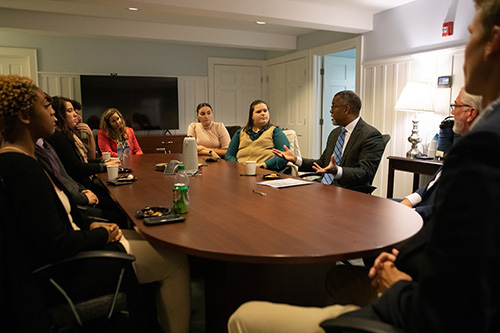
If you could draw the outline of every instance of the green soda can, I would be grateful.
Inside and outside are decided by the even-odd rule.
[[[177,170],[177,174],[176,172],[173,190],[173,209],[175,213],[181,213],[179,214],[187,213],[189,209],[189,178],[185,171],[185,168],[183,164],[179,164]]]
[[[173,194],[173,208],[175,213],[187,213],[189,209],[189,188],[187,185],[180,183],[176,183],[175,185],[174,183]]]

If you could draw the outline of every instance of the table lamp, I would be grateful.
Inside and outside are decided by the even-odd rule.
[[[413,126],[411,134],[408,138],[408,140],[411,144],[411,148],[406,154],[406,158],[416,158],[420,153],[417,146],[421,141],[418,130],[418,123],[417,114],[420,112],[433,112],[434,110],[431,94],[431,85],[425,82],[407,82],[395,105],[395,109],[398,111],[415,112],[415,119],[412,120]]]

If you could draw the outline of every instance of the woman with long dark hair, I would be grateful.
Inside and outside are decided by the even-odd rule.
[[[214,114],[211,105],[207,103],[200,103],[196,109],[196,115],[199,122],[193,122],[188,127],[187,135],[195,138],[197,143],[197,150],[199,155],[207,155],[218,158],[224,158],[230,141],[230,137],[226,128],[222,122],[213,122]]]
[[[106,163],[111,164],[119,163],[119,161],[113,161],[105,162],[100,159],[89,159],[84,145],[77,135],[78,127],[77,127],[79,118],[69,99],[57,96],[52,98],[52,107],[56,113],[57,123],[57,127],[55,133],[50,137],[47,140],[54,148],[69,175],[75,180],[89,188],[93,187],[90,177],[97,173],[106,172]]]
[[[274,170],[283,170],[288,162],[284,159],[275,155],[272,151],[273,148],[284,151],[283,145],[289,146],[289,142],[286,136],[280,128],[270,123],[270,115],[267,103],[261,100],[256,100],[250,105],[248,122],[245,127],[237,131],[233,137],[225,155],[226,160],[242,163],[249,161],[256,161],[259,167]]]

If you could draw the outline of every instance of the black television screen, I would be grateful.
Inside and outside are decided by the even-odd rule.
[[[83,113],[83,119],[86,123],[91,116],[95,121],[97,116],[100,121],[102,113],[109,108],[117,108],[123,115],[127,125],[135,130],[170,129],[179,129],[178,102],[178,91],[177,78],[161,77],[107,76],[81,75],[81,86]]]

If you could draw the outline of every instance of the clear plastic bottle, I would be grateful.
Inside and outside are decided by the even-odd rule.
[[[131,153],[131,148],[127,139],[125,140],[124,141],[124,157],[126,158],[130,157]]]
[[[123,140],[123,152],[122,167],[129,167],[129,163],[131,154],[131,148],[129,144],[127,139]]]
[[[185,167],[183,164],[179,164],[177,168],[177,172],[175,176],[174,184],[173,189],[173,209],[175,213],[179,213],[183,214],[188,212],[190,203],[189,200],[189,178],[185,171]]]
[[[119,139],[118,143],[117,144],[117,156],[121,162],[122,160],[123,162],[124,154],[124,143],[122,139]]]

